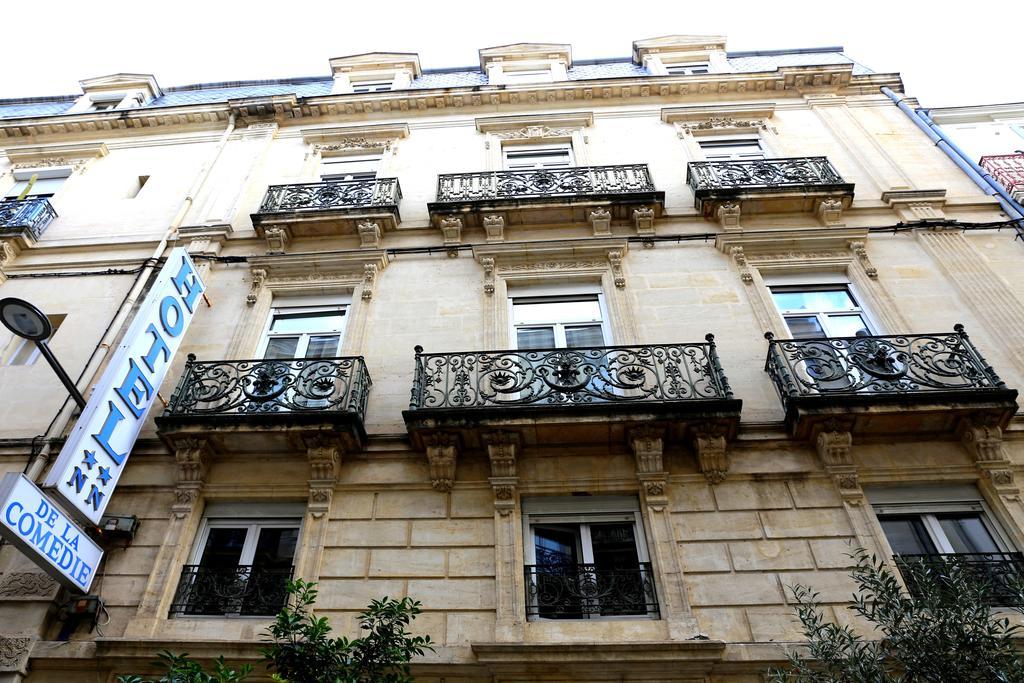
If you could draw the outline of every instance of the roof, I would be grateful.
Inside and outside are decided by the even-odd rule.
[[[164,88],[161,95],[142,108],[153,108],[218,103],[233,99],[293,94],[301,98],[329,95],[334,81],[329,77],[307,77],[265,81],[252,81],[200,84]],[[853,75],[869,74],[873,72],[845,55],[840,47],[727,53],[729,63],[736,72],[770,72],[786,66],[816,66],[838,64],[853,64]],[[607,59],[577,60],[568,71],[569,81],[576,81],[596,79],[641,77],[650,74],[644,67],[634,64],[630,57]],[[0,119],[63,115],[72,107],[78,95],[0,100]],[[409,85],[410,90],[470,87],[487,85],[487,76],[477,66],[426,70]]]

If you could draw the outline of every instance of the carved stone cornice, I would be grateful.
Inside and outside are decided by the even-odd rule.
[[[277,292],[302,291],[313,287],[342,289],[352,291],[357,285],[363,284],[363,299],[372,298],[373,286],[379,273],[385,268],[388,262],[385,251],[378,249],[361,249],[337,254],[287,255],[268,257],[252,257],[248,260],[250,268],[250,286],[246,300],[250,305],[256,302],[263,287],[268,287]]]
[[[13,147],[6,148],[4,152],[15,170],[59,166],[70,166],[77,169],[84,165],[89,159],[106,157],[109,152],[105,143],[73,143],[38,145]]]
[[[393,124],[336,126],[302,130],[301,134],[304,143],[312,146],[313,151],[318,153],[366,149],[377,149],[390,150],[396,142],[409,136],[409,128],[407,124]]]
[[[8,572],[0,575],[0,600],[41,600],[46,601],[51,600],[56,596],[59,586],[48,574],[40,572]]]
[[[867,228],[834,227],[823,231],[820,226],[779,230],[744,229],[739,226],[737,218],[735,228],[716,236],[715,247],[729,255],[733,247],[742,247],[748,262],[782,260],[789,258],[823,258],[840,259],[848,262],[852,261],[851,243],[865,243],[868,238]]]
[[[666,108],[661,109],[661,121],[675,125],[679,138],[699,132],[710,131],[724,132],[750,130],[770,130],[768,120],[774,115],[775,103],[707,105],[700,105]]]
[[[0,635],[0,672],[15,672],[23,675],[27,674],[27,666],[34,638],[24,636],[8,636]]]

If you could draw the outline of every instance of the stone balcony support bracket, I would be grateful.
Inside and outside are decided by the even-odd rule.
[[[455,481],[458,452],[458,437],[454,434],[442,432],[437,432],[423,437],[426,453],[429,465],[431,484],[434,489],[441,492],[449,492],[452,488]]]
[[[863,491],[859,484],[857,471],[851,456],[852,434],[841,425],[832,425],[818,433],[815,439],[815,448],[825,469],[832,478],[844,500],[858,505],[863,499]]]
[[[588,216],[588,220],[593,228],[593,233],[595,237],[609,237],[612,235],[611,228],[612,215],[607,207],[601,206],[591,210]]]
[[[972,457],[979,472],[1000,494],[1014,495],[1019,493],[1019,488],[1016,482],[1011,462],[1003,449],[1002,429],[995,422],[982,419],[970,419],[964,421],[961,431],[961,442]]]
[[[463,226],[463,222],[462,218],[455,216],[452,216],[441,219],[440,226],[443,237],[443,242],[445,246],[452,246],[460,244]]]
[[[315,581],[319,579],[327,533],[329,514],[344,452],[341,440],[337,435],[322,432],[308,435],[303,438],[310,467],[309,492],[306,517],[303,523],[302,539],[295,555],[295,575],[309,581]]]
[[[730,465],[730,461],[728,456],[726,438],[720,431],[711,426],[705,426],[695,430],[693,437],[693,449],[697,457],[698,467],[708,481],[712,484],[720,483],[726,478]]]

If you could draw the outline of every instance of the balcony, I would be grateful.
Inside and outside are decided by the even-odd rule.
[[[12,237],[19,241],[19,246],[24,247],[29,246],[41,237],[46,227],[58,216],[47,198],[43,197],[31,197],[22,200],[10,199],[0,201],[0,238]]]
[[[364,180],[321,182],[270,186],[258,211],[251,216],[254,227],[261,237],[265,237],[266,228],[272,226],[286,229],[291,237],[317,237],[353,234],[357,233],[357,224],[363,222],[376,222],[381,230],[394,230],[400,221],[399,206],[402,196],[398,178],[376,178]]]
[[[174,598],[169,611],[171,616],[226,616],[274,616],[281,610],[287,599],[286,585],[292,576],[293,568],[264,568],[246,565],[228,568],[186,564],[183,568]]]
[[[1024,202],[1024,154],[1016,154],[985,156],[980,159],[979,165],[986,171],[998,182],[1019,202]]]
[[[371,381],[362,357],[325,358],[286,360],[197,361],[190,353],[183,375],[163,414],[156,421],[160,435],[167,440],[200,435],[209,437],[220,450],[244,452],[281,452],[293,450],[290,434],[330,432],[340,434],[347,449],[358,449],[365,441],[364,417]]]
[[[787,425],[795,436],[810,436],[818,425],[837,418],[850,425],[850,431],[861,434],[932,434],[953,433],[962,419],[983,417],[1005,427],[1016,410],[1017,391],[1008,388],[970,341],[961,324],[952,333],[787,340],[776,340],[768,333],[769,347],[765,370],[772,379],[784,405]]]
[[[661,216],[664,204],[664,192],[656,191],[646,164],[579,167],[536,170],[509,170],[439,175],[436,201],[428,204],[431,219],[438,227],[445,218],[459,217],[466,228],[480,228],[484,216],[503,218],[503,226],[587,224],[591,211],[602,207],[610,212],[612,220],[633,221],[633,209],[646,207],[654,211],[654,217]]]
[[[798,157],[792,158],[734,161],[690,162],[687,167],[687,182],[694,194],[696,207],[707,217],[714,216],[717,207],[726,203],[739,203],[741,214],[807,212],[817,211],[824,200],[839,201],[838,209],[848,208],[854,197],[854,185],[845,182],[826,157]]]
[[[634,568],[605,568],[592,564],[563,564],[529,565],[525,567],[526,611],[528,617],[546,619],[581,619],[606,617],[643,616],[657,618],[659,610],[654,578],[650,563],[640,563]]]
[[[459,433],[466,448],[481,447],[481,432],[490,429],[519,431],[523,445],[581,444],[602,445],[622,442],[629,427],[655,422],[667,427],[670,438],[683,439],[696,423],[716,425],[730,438],[737,432],[741,401],[734,398],[710,335],[705,343],[426,354],[418,346],[410,409],[402,413],[416,448],[423,448],[423,438],[438,429]]]
[[[930,593],[922,584],[930,579],[937,580],[941,594],[955,601],[964,588],[955,579],[958,572],[988,586],[992,606],[1011,607],[1024,607],[1018,587],[1024,586],[1024,554],[1015,553],[977,553],[910,555],[896,555],[894,560],[911,595],[917,597]],[[954,576],[950,578],[951,570]]]

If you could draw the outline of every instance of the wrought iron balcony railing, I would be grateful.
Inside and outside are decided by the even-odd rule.
[[[714,399],[732,400],[732,392],[718,357],[713,336],[708,334],[705,343],[658,345],[424,354],[418,345],[410,409],[479,408],[500,406],[561,405],[643,402],[678,402]]]
[[[368,394],[372,383],[362,357],[354,357],[283,360],[197,361],[193,354],[189,354],[184,373],[164,413],[164,417],[315,413],[333,411],[351,413],[363,420]]]
[[[31,197],[23,200],[0,200],[0,234],[7,232],[26,230],[35,238],[39,238],[47,226],[57,215],[48,199],[43,197]]]
[[[246,565],[226,568],[197,565],[185,565],[182,571],[180,579],[170,610],[170,615],[216,615],[275,616],[285,604],[287,597],[286,586],[292,575],[293,568],[264,568]]]
[[[646,164],[580,167],[534,170],[509,170],[438,175],[436,203],[457,203],[514,199],[584,196],[630,195],[656,192]]]
[[[924,393],[978,392],[1006,390],[1006,386],[970,341],[962,325],[956,325],[953,333],[776,340],[768,332],[769,349],[765,367],[783,400],[802,397],[835,395],[888,396]]]
[[[957,577],[969,577],[987,586],[992,606],[1024,606],[1020,589],[1024,586],[1024,554],[1015,553],[977,553],[914,555],[899,555],[893,558],[912,597],[935,593],[926,589],[927,582],[935,582],[940,597],[946,596],[956,601],[963,588]]]
[[[313,183],[274,185],[270,186],[257,213],[263,214],[326,212],[344,210],[354,210],[368,208],[397,208],[402,196],[398,178],[376,178],[374,179],[347,181],[328,181]]]
[[[658,616],[658,601],[650,563],[640,563],[634,568],[600,568],[593,564],[565,564],[529,565],[525,567],[527,615],[541,618],[568,619],[615,616]]]
[[[698,198],[726,191],[746,191],[761,192],[787,188],[839,188],[852,190],[853,186],[846,183],[826,157],[798,157],[788,158],[755,160],[690,162],[687,168],[687,182]]]

